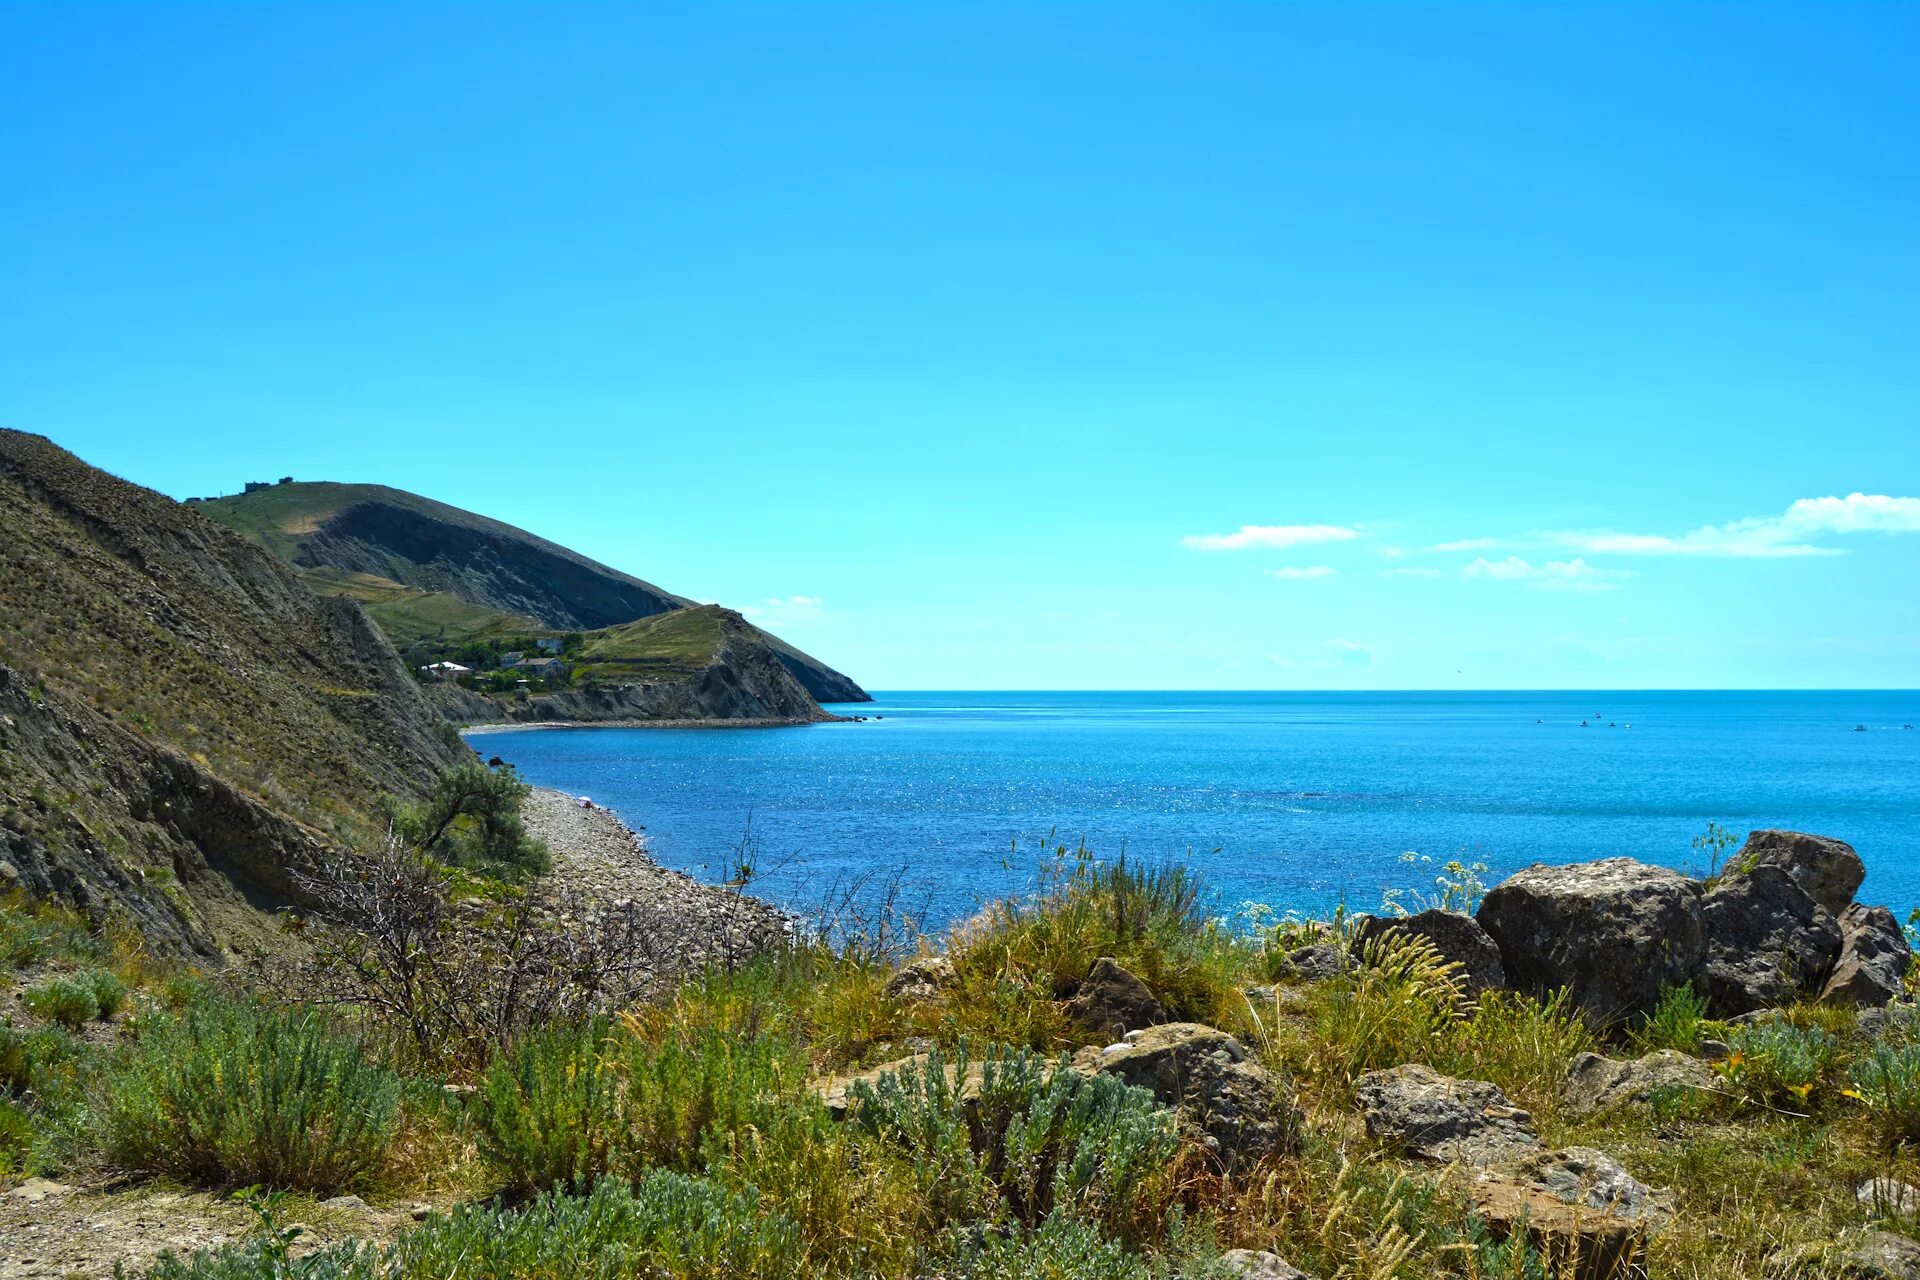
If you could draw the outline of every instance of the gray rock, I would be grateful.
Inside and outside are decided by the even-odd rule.
[[[1809,895],[1784,867],[1766,863],[1728,873],[1703,894],[1699,911],[1707,948],[1696,985],[1722,1017],[1785,1004],[1821,988],[1839,958],[1842,938],[1837,920]]]
[[[1310,1276],[1292,1267],[1273,1252],[1242,1249],[1232,1249],[1221,1255],[1219,1262],[1221,1271],[1228,1276],[1241,1277],[1245,1280],[1314,1280]]]
[[[1360,952],[1394,933],[1425,939],[1444,960],[1458,965],[1464,995],[1472,997],[1489,988],[1501,988],[1507,983],[1499,948],[1472,915],[1431,908],[1406,918],[1363,916],[1357,921],[1354,936],[1354,949]]]
[[[1920,1007],[1906,1003],[1896,1003],[1883,1008],[1862,1009],[1857,1016],[1856,1033],[1862,1041],[1869,1044],[1897,1036],[1912,1038],[1920,1037]]]
[[[353,1212],[362,1212],[370,1210],[368,1204],[358,1196],[349,1194],[334,1197],[320,1202],[319,1207],[327,1210]]]
[[[1830,1243],[1801,1246],[1775,1254],[1768,1262],[1768,1275],[1779,1280],[1920,1280],[1920,1242],[1887,1231],[1856,1231]]]
[[[1330,943],[1317,943],[1295,949],[1286,956],[1295,976],[1307,981],[1322,981],[1343,975],[1352,969],[1351,958],[1343,947]]]
[[[1585,1115],[1650,1100],[1657,1093],[1670,1090],[1710,1088],[1717,1077],[1705,1063],[1675,1050],[1660,1050],[1635,1060],[1617,1060],[1587,1051],[1575,1057],[1562,1092],[1563,1105],[1574,1115]]]
[[[1530,1114],[1512,1104],[1500,1089],[1489,1082],[1453,1079],[1418,1063],[1365,1074],[1354,1092],[1364,1113],[1367,1134],[1410,1155],[1439,1162],[1484,1166],[1506,1163],[1538,1149],[1541,1145]]]
[[[1166,1022],[1166,1012],[1143,981],[1110,958],[1103,957],[1096,960],[1067,1003],[1067,1012],[1072,1021],[1084,1030],[1116,1041],[1128,1031]]]
[[[1877,1216],[1920,1216],[1920,1188],[1883,1176],[1862,1183],[1856,1190],[1856,1201],[1871,1214]]]
[[[1541,998],[1565,986],[1579,1008],[1602,1022],[1615,1022],[1653,1010],[1663,986],[1679,984],[1693,977],[1704,955],[1698,883],[1672,871],[1623,857],[1566,866],[1535,865],[1515,874],[1488,893],[1475,917],[1499,949],[1508,985]]]
[[[1672,1192],[1654,1189],[1638,1181],[1612,1156],[1588,1147],[1572,1147],[1530,1155],[1517,1166],[1514,1176],[1529,1185],[1551,1193],[1566,1204],[1580,1206],[1644,1224],[1656,1230],[1670,1220],[1676,1207]]]
[[[29,1177],[5,1193],[9,1197],[29,1203],[36,1203],[72,1193],[73,1188],[69,1185],[38,1177]]]
[[[1852,847],[1840,841],[1815,835],[1781,830],[1761,830],[1752,832],[1742,849],[1729,860],[1729,867],[1747,871],[1759,866],[1775,866],[1786,872],[1810,898],[1835,917],[1846,909],[1865,877],[1865,866]]]
[[[1842,939],[1839,958],[1821,995],[1822,1001],[1866,1007],[1883,1007],[1897,998],[1904,990],[1904,979],[1912,960],[1911,950],[1900,924],[1889,909],[1879,906],[1866,906],[1855,903],[1842,912],[1838,921]]]
[[[1198,1024],[1173,1022],[1130,1033],[1125,1042],[1081,1051],[1072,1059],[1075,1070],[1112,1074],[1152,1093],[1159,1103],[1176,1109],[1184,1135],[1210,1155],[1218,1167],[1230,1172],[1267,1155],[1292,1151],[1299,1138],[1302,1119],[1285,1084],[1254,1061],[1244,1046],[1226,1032]]]
[[[1704,1062],[1712,1063],[1726,1061],[1731,1055],[1732,1051],[1731,1046],[1722,1040],[1711,1038],[1701,1038],[1700,1043],[1699,1056]]]
[[[957,974],[951,961],[943,956],[920,957],[902,966],[885,984],[884,994],[910,1003],[918,1003],[940,998],[957,983]]]

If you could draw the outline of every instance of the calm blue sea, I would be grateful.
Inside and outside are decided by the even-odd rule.
[[[1737,831],[1780,825],[1848,840],[1870,868],[1862,898],[1906,909],[1920,904],[1920,728],[1920,692],[1298,693],[921,693],[886,693],[870,706],[838,708],[884,719],[787,729],[550,729],[495,732],[473,740],[484,754],[498,753],[535,783],[593,797],[645,831],[656,858],[706,879],[721,880],[749,822],[760,857],[756,892],[805,910],[845,877],[902,869],[938,923],[1030,882],[1046,838],[1153,858],[1188,858],[1206,874],[1226,912],[1249,900],[1310,912],[1344,901],[1361,910],[1377,904],[1385,887],[1425,888],[1431,874],[1401,860],[1405,852],[1488,863],[1492,880],[1527,864],[1625,855],[1686,869],[1699,863],[1690,841],[1712,820]]]

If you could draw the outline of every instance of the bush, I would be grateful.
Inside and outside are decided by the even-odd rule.
[[[103,1019],[110,1019],[117,1015],[124,1005],[126,994],[126,986],[116,974],[104,969],[96,969],[80,975],[78,980],[88,985],[94,996],[99,1011],[97,1016]]]
[[[379,1170],[396,1136],[400,1081],[390,1072],[365,1061],[359,1042],[340,1035],[312,1012],[268,1010],[250,1003],[213,1000],[195,1005],[180,1017],[160,1016],[142,1024],[136,1042],[109,1066],[97,1103],[105,1150],[121,1166],[211,1185],[259,1184],[333,1194],[365,1187]]]
[[[295,1259],[287,1258],[285,1245],[267,1234],[238,1248],[198,1253],[187,1261],[166,1257],[145,1272],[149,1280],[517,1280],[522,1277],[593,1277],[597,1280],[734,1280],[739,1277],[810,1278],[796,1228],[781,1216],[764,1212],[753,1193],[735,1193],[671,1172],[655,1171],[631,1186],[609,1178],[582,1198],[551,1192],[518,1211],[482,1206],[462,1206],[448,1216],[432,1218],[385,1248],[348,1242]]]
[[[1178,1143],[1168,1113],[1156,1106],[1151,1094],[1107,1075],[1085,1076],[1028,1051],[994,1046],[978,1065],[976,1098],[967,1046],[962,1042],[950,1066],[934,1051],[914,1065],[856,1085],[851,1098],[860,1129],[908,1151],[922,1180],[923,1193],[938,1225],[1006,1215],[1033,1227],[1058,1210],[1124,1230],[1154,1191],[1152,1182],[1173,1157]]]
[[[418,807],[394,807],[389,814],[395,830],[410,846],[448,865],[464,867],[508,880],[522,880],[548,870],[551,856],[544,845],[525,834],[520,808],[531,789],[509,769],[493,770],[473,759],[440,773],[426,802]]]
[[[1067,1218],[1053,1217],[1034,1230],[1016,1229],[979,1236],[963,1236],[952,1244],[953,1261],[939,1273],[955,1280],[1149,1280],[1155,1273],[1147,1263],[1089,1225]]]
[[[1642,1052],[1669,1049],[1696,1056],[1700,1052],[1709,1005],[1704,995],[1697,994],[1689,982],[1677,986],[1663,985],[1656,1008],[1633,1034],[1633,1041]]]
[[[1433,1064],[1444,1071],[1492,1081],[1530,1108],[1547,1113],[1556,1109],[1567,1071],[1576,1055],[1595,1048],[1599,1040],[1564,988],[1543,1002],[1521,993],[1489,990],[1480,994],[1471,1015],[1449,1028],[1449,1044]]]
[[[564,1027],[533,1034],[490,1066],[481,1083],[477,1115],[482,1150],[523,1194],[563,1186],[584,1187],[606,1174],[635,1176],[652,1165],[694,1171],[702,1167],[702,1144],[710,1130],[726,1131],[752,1122],[803,1074],[803,1066],[775,1038],[704,1030],[649,1042],[630,1021],[614,1026],[599,1018],[583,1027]]]
[[[1828,1082],[1838,1063],[1839,1043],[1831,1032],[1817,1026],[1803,1027],[1783,1021],[1737,1026],[1729,1034],[1730,1056],[1714,1067],[1745,1100],[1771,1106],[1805,1106],[1814,1101],[1814,1092]]]
[[[101,1014],[100,1005],[92,983],[77,977],[63,977],[45,980],[27,988],[22,997],[22,1004],[28,1011],[45,1020],[76,1031]]]
[[[1460,1018],[1461,985],[1458,965],[1446,962],[1427,939],[1391,931],[1365,947],[1354,974],[1315,985],[1309,998],[1309,1018],[1316,1041],[1311,1066],[1314,1073],[1344,1091],[1365,1072],[1432,1058],[1446,1044]]]
[[[1878,1045],[1851,1068],[1849,1094],[1865,1106],[1883,1140],[1890,1146],[1901,1142],[1920,1143],[1920,1043]]]
[[[0,1189],[26,1170],[35,1135],[31,1119],[24,1110],[6,1099],[0,1097]]]

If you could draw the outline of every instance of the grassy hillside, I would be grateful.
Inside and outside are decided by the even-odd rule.
[[[459,753],[386,641],[352,602],[319,598],[278,561],[184,506],[95,470],[36,435],[0,431],[0,683],[0,846],[28,882],[85,901],[132,903],[145,924],[205,941],[200,900],[181,881],[229,879],[249,892],[273,889],[287,857],[371,830],[383,794],[412,795]]]
[[[401,649],[420,641],[437,638],[453,644],[476,640],[515,638],[552,633],[535,619],[485,608],[448,593],[423,590],[373,575],[328,568],[300,569],[300,577],[317,593],[354,598],[394,644]]]
[[[719,656],[726,611],[717,606],[705,605],[676,611],[589,633],[580,658],[580,671],[605,680],[634,679],[671,679],[686,676],[713,663]]]

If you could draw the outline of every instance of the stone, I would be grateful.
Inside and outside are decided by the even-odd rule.
[[[1850,1233],[1829,1243],[1805,1245],[1779,1252],[1769,1259],[1767,1274],[1777,1280],[1920,1280],[1920,1243],[1908,1237],[1883,1231],[1869,1230]]]
[[[1512,1161],[1541,1148],[1530,1113],[1514,1106],[1499,1088],[1489,1082],[1453,1079],[1419,1063],[1364,1074],[1354,1094],[1364,1113],[1367,1135],[1409,1155],[1433,1161],[1484,1167]]]
[[[1475,1210],[1495,1241],[1504,1241],[1521,1232],[1555,1280],[1643,1280],[1647,1275],[1647,1230],[1644,1224],[1581,1205],[1568,1204],[1548,1191],[1503,1179],[1478,1182],[1470,1191]]]
[[[957,984],[958,977],[951,960],[943,956],[920,957],[908,963],[890,977],[884,988],[885,995],[911,1003],[926,1002],[943,996]]]
[[[1528,1156],[1517,1165],[1513,1176],[1531,1187],[1549,1192],[1567,1204],[1588,1208],[1642,1224],[1654,1233],[1671,1219],[1677,1205],[1671,1191],[1656,1190],[1638,1181],[1612,1156],[1591,1147],[1569,1147]]]
[[[1505,987],[1506,978],[1499,948],[1474,917],[1459,912],[1431,909],[1403,918],[1361,916],[1355,925],[1354,950],[1364,953],[1364,948],[1394,933],[1420,938],[1431,944],[1443,960],[1458,965],[1463,993],[1470,998],[1484,990]]]
[[[1574,1115],[1586,1115],[1651,1100],[1657,1094],[1668,1091],[1712,1088],[1718,1079],[1712,1069],[1702,1061],[1675,1050],[1660,1050],[1633,1060],[1611,1059],[1594,1052],[1583,1052],[1574,1059],[1562,1090],[1562,1103]]]
[[[1883,1176],[1862,1183],[1856,1190],[1856,1201],[1873,1216],[1920,1216],[1920,1189],[1892,1178]]]
[[[1220,1271],[1229,1276],[1252,1280],[1314,1280],[1309,1275],[1294,1268],[1272,1252],[1243,1249],[1234,1249],[1223,1253],[1219,1259]]]
[[[1732,1048],[1726,1041],[1704,1036],[1699,1042],[1699,1056],[1704,1062],[1713,1063],[1726,1061],[1731,1057]]]
[[[1838,921],[1807,893],[1784,867],[1765,863],[1726,874],[1702,895],[1699,909],[1706,954],[1695,984],[1717,1014],[1725,1017],[1790,1003],[1801,995],[1819,991],[1839,958],[1842,938]]]
[[[368,1205],[360,1196],[348,1194],[334,1197],[320,1202],[319,1207],[326,1210],[356,1212],[370,1210]]]
[[[1075,1070],[1116,1075],[1129,1084],[1149,1091],[1162,1105],[1175,1108],[1184,1136],[1207,1153],[1216,1166],[1229,1173],[1269,1155],[1293,1151],[1299,1138],[1302,1119],[1284,1082],[1259,1065],[1237,1039],[1219,1029],[1191,1023],[1166,1023],[1129,1034],[1124,1042],[1082,1050],[1072,1059]]]
[[[1115,1041],[1130,1031],[1168,1021],[1166,1012],[1143,981],[1110,958],[1102,957],[1094,962],[1085,978],[1067,1001],[1067,1013],[1074,1023],[1087,1032]]]
[[[1866,874],[1864,864],[1851,846],[1830,838],[1783,830],[1761,830],[1752,832],[1744,846],[1727,862],[1729,867],[1749,872],[1757,866],[1775,866],[1785,871],[1808,896],[1830,914],[1837,917],[1851,903]]]
[[[1681,984],[1693,977],[1704,955],[1699,883],[1672,871],[1622,857],[1565,866],[1533,865],[1489,890],[1475,917],[1499,949],[1508,986],[1540,998],[1566,986],[1576,1006],[1599,1022],[1614,1023],[1652,1011],[1664,986]]]
[[[1823,1002],[1848,1004],[1858,1007],[1884,1007],[1899,997],[1904,989],[1904,979],[1912,960],[1911,948],[1899,923],[1891,910],[1881,906],[1865,906],[1850,904],[1838,919],[1842,939],[1839,957],[1820,997]]]
[[[38,1177],[29,1177],[6,1193],[9,1197],[29,1203],[39,1203],[46,1200],[70,1194],[74,1188],[69,1185]]]
[[[1861,1041],[1868,1044],[1897,1037],[1920,1040],[1920,1007],[1907,1003],[1896,1003],[1883,1008],[1862,1009],[1857,1016],[1856,1033]]]
[[[1286,957],[1295,976],[1306,981],[1323,981],[1346,974],[1352,967],[1351,959],[1344,947],[1329,943],[1317,943],[1292,950]]]

